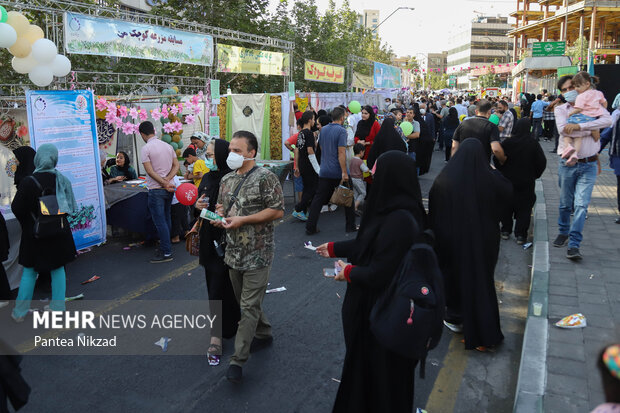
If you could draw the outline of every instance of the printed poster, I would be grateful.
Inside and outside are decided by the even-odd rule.
[[[220,127],[219,116],[210,116],[209,119],[209,136],[217,138],[220,138]]]
[[[332,65],[325,63],[305,59],[304,79],[306,80],[329,83],[340,84],[344,84],[344,66]]]
[[[220,80],[216,79],[210,79],[210,89],[212,104],[220,104]]]
[[[71,181],[78,209],[76,213],[69,218],[75,244],[78,250],[103,243],[106,239],[105,201],[99,163],[99,152],[93,92],[84,90],[64,91],[35,91],[31,90],[26,92],[28,121],[30,129],[31,146],[36,150],[42,145],[48,143],[55,145],[59,153],[59,160],[56,168]]]
[[[375,88],[386,88],[390,89],[395,88],[401,88],[401,77],[400,68],[384,64],[378,62],[374,62],[374,74],[373,79]]]
[[[76,54],[97,55],[136,58],[206,66],[211,66],[213,62],[213,36],[171,29],[162,27],[119,20],[95,17],[66,12],[64,18],[65,48],[68,53]]]
[[[295,91],[295,83],[294,81],[290,81],[289,83],[288,81],[288,93],[289,101],[295,100],[296,96]]]
[[[285,53],[273,52],[246,48],[221,44],[217,44],[217,68],[218,72],[255,74],[288,76],[290,72],[290,55]]]

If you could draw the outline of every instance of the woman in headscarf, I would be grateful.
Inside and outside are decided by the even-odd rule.
[[[36,152],[32,147],[28,146],[21,146],[13,151],[15,157],[18,162],[17,168],[15,173],[14,182],[15,186],[18,187],[20,182],[26,177],[32,175],[35,169],[34,163],[34,159]]]
[[[240,316],[240,308],[235,296],[229,276],[228,267],[224,262],[223,257],[218,254],[215,243],[220,244],[224,238],[225,230],[208,224],[204,221],[200,227],[200,249],[199,262],[204,267],[209,300],[219,300],[222,304],[221,320],[216,319],[214,323],[219,323],[223,338],[230,338],[235,336]],[[200,199],[196,204],[196,208],[200,210],[207,208],[211,211],[215,211],[221,179],[225,175],[231,172],[226,162],[229,152],[229,143],[222,139],[213,139],[206,149],[206,164],[210,171],[203,178],[198,189]],[[214,365],[219,364],[219,359],[222,354],[222,337],[212,336],[208,352],[209,364]]]
[[[355,134],[355,143],[360,143],[366,146],[363,159],[367,159],[374,140],[381,127],[381,125],[376,120],[375,112],[371,106],[367,105],[363,107],[361,112],[362,116],[362,120],[358,122]]]
[[[399,127],[395,127],[395,121],[393,117],[386,117],[380,129],[375,138],[367,159],[367,166],[372,170],[378,157],[384,153],[391,150],[398,150],[407,153],[407,149],[406,138],[398,133]]]
[[[37,273],[43,271],[51,271],[52,287],[52,298],[50,304],[50,308],[55,311],[65,311],[65,265],[76,257],[76,248],[66,215],[76,212],[77,207],[70,181],[55,168],[58,161],[58,150],[54,145],[45,144],[40,146],[34,158],[35,170],[32,176],[23,180],[20,184],[11,206],[14,214],[21,225],[22,232],[18,263],[24,267],[15,308],[11,316],[17,321],[22,321],[28,312],[34,289]],[[61,212],[65,214],[62,218],[64,222],[62,231],[57,235],[43,239],[37,239],[34,235],[35,218],[40,214],[39,198],[43,195],[55,195]],[[39,187],[37,183],[42,187],[43,191]]]
[[[441,124],[441,135],[440,139],[442,140],[445,150],[445,160],[447,163],[450,159],[452,147],[452,140],[454,133],[456,129],[459,125],[458,111],[454,107],[450,107],[448,112],[448,116],[442,119]]]
[[[191,143],[196,151],[196,155],[199,159],[206,160],[205,155],[207,148],[207,146],[211,139],[208,135],[200,131],[195,131],[190,138]]]
[[[429,171],[431,163],[434,144],[434,140],[431,134],[428,126],[421,114],[419,105],[416,101],[413,105],[414,116],[414,120],[418,122],[420,126],[420,134],[419,138],[415,140],[415,144],[416,162],[418,166],[419,175],[423,175]]]
[[[333,412],[411,412],[413,408],[414,380],[414,370],[417,362],[398,355],[383,347],[376,339],[370,330],[370,313],[376,301],[391,283],[404,256],[424,228],[425,216],[417,174],[415,161],[402,151],[389,151],[379,157],[372,187],[357,237],[353,240],[323,244],[317,248],[317,253],[324,257],[346,257],[349,264],[339,261],[342,270],[334,280],[347,282],[347,288],[342,307],[342,318],[346,351],[341,379]]]
[[[608,143],[609,145],[609,155],[610,165],[614,170],[617,180],[617,196],[618,210],[620,214],[620,93],[616,95],[611,108],[615,110],[612,113],[612,126],[604,130],[601,134],[601,152]],[[620,215],[615,221],[616,224],[620,224]]]
[[[133,167],[130,166],[130,159],[126,152],[118,151],[116,158],[116,164],[110,168],[109,176],[111,177],[108,181],[108,183],[112,183],[119,182],[126,180],[130,180],[137,179],[137,174]]]
[[[500,172],[513,184],[513,196],[503,212],[501,220],[501,235],[504,240],[509,239],[513,226],[513,216],[515,220],[514,231],[517,243],[521,245],[526,242],[529,228],[532,208],[536,200],[535,189],[535,182],[542,174],[546,167],[546,157],[540,145],[531,135],[531,121],[528,117],[518,120],[513,129],[510,138],[503,141],[502,146],[507,158],[506,162],[502,166],[499,161],[494,162]]]
[[[429,211],[430,225],[435,235],[437,256],[444,278],[447,312],[444,324],[454,332],[464,332],[466,349],[476,348],[482,351],[501,343],[503,336],[500,327],[499,311],[494,282],[494,271],[498,256],[500,239],[499,220],[501,212],[512,195],[511,184],[497,171],[491,169],[481,142],[476,139],[466,139],[436,179],[429,193]]]

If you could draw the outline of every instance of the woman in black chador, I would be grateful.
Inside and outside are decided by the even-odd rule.
[[[416,173],[416,163],[403,151],[389,151],[378,157],[376,171],[357,238],[353,240],[324,244],[317,248],[317,252],[324,257],[346,257],[350,265],[339,262],[345,268],[336,276],[336,280],[347,281],[347,289],[342,308],[342,319],[346,352],[341,380],[333,411],[358,413],[371,412],[409,413],[413,410],[414,372],[417,361],[407,359],[384,348],[371,332],[369,318],[373,305],[390,284],[403,258],[424,226],[425,214]]]
[[[476,139],[466,139],[434,182],[429,194],[429,222],[435,234],[437,256],[444,278],[447,311],[446,316],[446,326],[455,332],[462,331],[465,337],[465,348],[483,350],[500,344],[503,338],[500,326],[499,311],[494,282],[494,273],[499,251],[500,236],[499,225],[500,216],[512,194],[511,184],[497,171],[492,169],[486,156],[481,142]]]

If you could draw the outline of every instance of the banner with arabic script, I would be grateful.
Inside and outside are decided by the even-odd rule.
[[[217,44],[217,70],[220,72],[253,74],[289,76],[290,71],[290,55],[285,53],[273,52],[246,48],[221,44]]]
[[[401,73],[399,68],[377,62],[374,62],[374,88],[401,88]]]
[[[344,66],[332,65],[324,63],[305,59],[304,79],[312,81],[341,84],[344,83]]]
[[[211,66],[213,62],[213,40],[212,36],[171,29],[162,27],[119,20],[101,18],[66,12],[64,18],[65,47],[67,52],[75,54],[98,55],[124,57],[155,60],[205,66]]]

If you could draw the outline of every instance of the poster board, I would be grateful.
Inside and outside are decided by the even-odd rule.
[[[103,243],[106,239],[106,217],[103,185],[99,162],[99,153],[93,92],[88,90],[40,91],[31,90],[26,93],[27,107],[31,146],[36,150],[43,144],[53,144],[58,149],[59,157],[56,169],[71,181],[78,209],[71,222],[73,237],[78,250]]]

